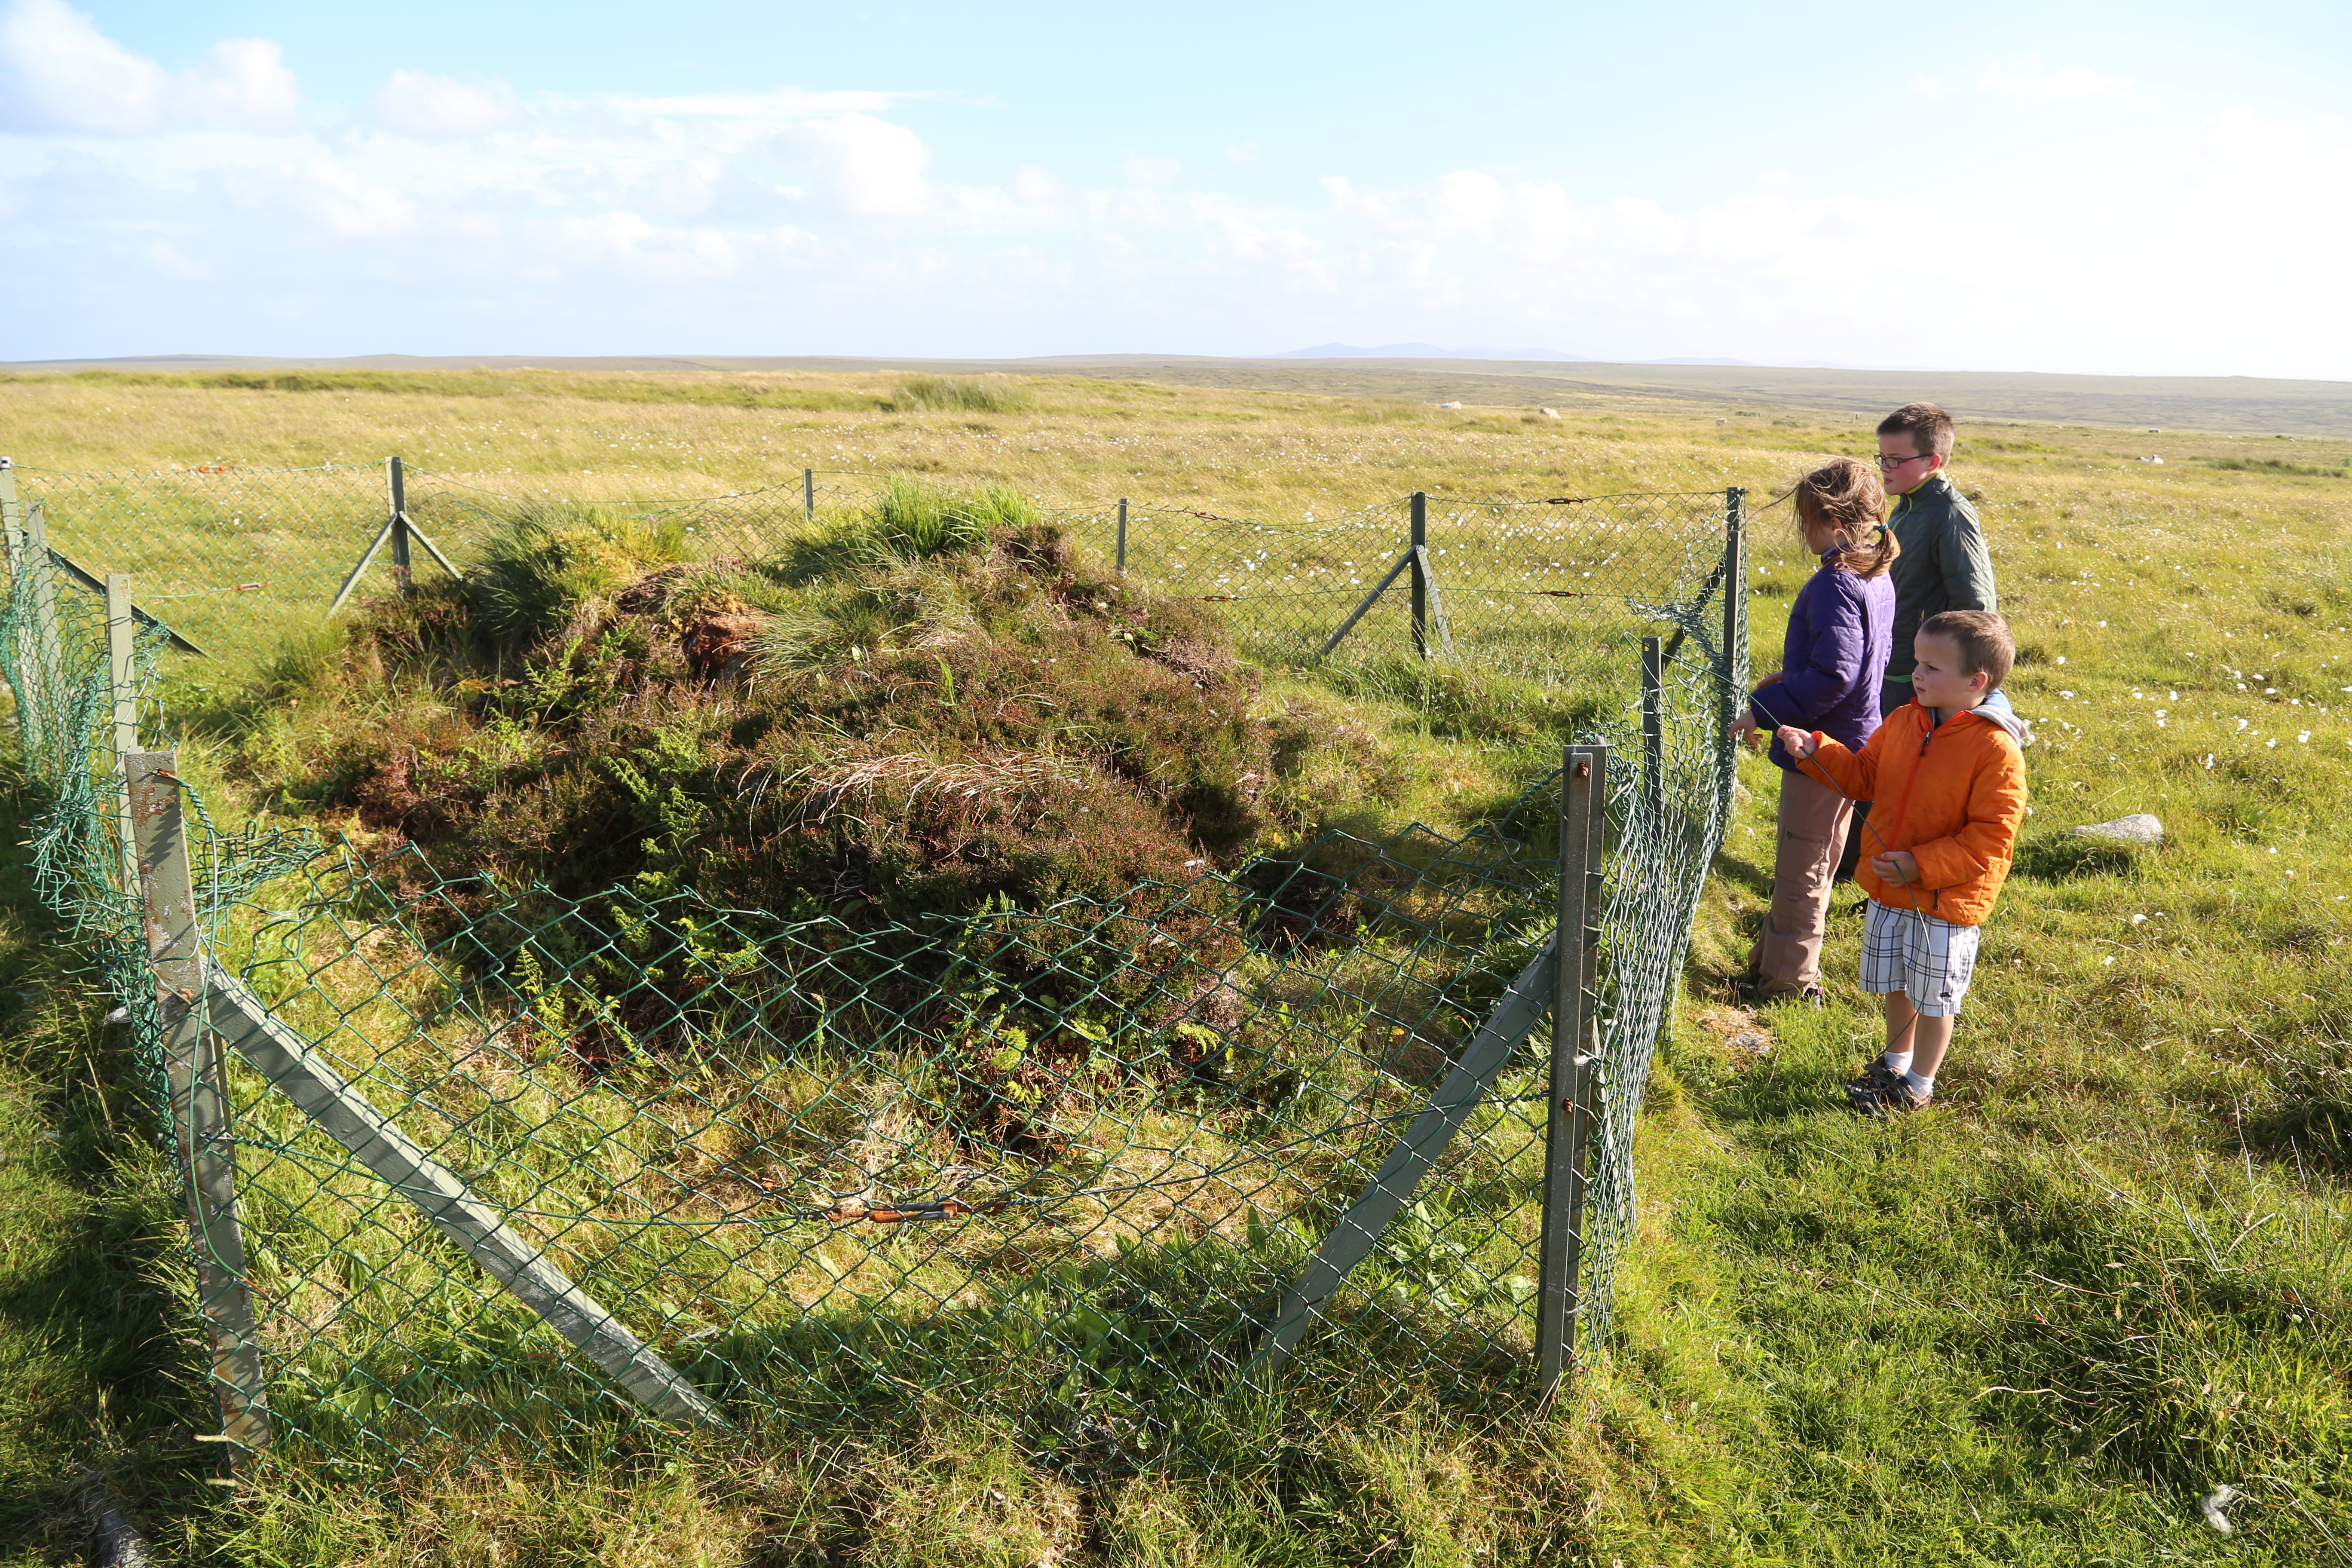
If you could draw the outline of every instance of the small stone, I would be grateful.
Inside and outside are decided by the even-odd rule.
[[[2126,816],[2110,821],[2075,826],[2070,831],[2076,836],[2124,843],[2154,846],[2160,845],[2165,838],[2161,820],[2152,814],[2140,813]]]

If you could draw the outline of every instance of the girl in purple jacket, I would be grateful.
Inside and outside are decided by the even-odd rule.
[[[1749,742],[1783,725],[1823,732],[1858,749],[1881,722],[1879,675],[1887,662],[1896,596],[1887,573],[1900,548],[1885,522],[1883,485],[1874,467],[1841,458],[1803,477],[1791,492],[1797,520],[1808,549],[1820,558],[1820,567],[1799,593],[1789,620],[1780,672],[1758,687],[1734,731]],[[1821,999],[1821,957],[1833,877],[1850,825],[1853,804],[1821,779],[1801,771],[1775,738],[1769,755],[1783,771],[1779,805],[1773,897],[1740,989],[1748,1000]]]

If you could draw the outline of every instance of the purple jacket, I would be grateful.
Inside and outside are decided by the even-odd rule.
[[[1880,674],[1888,665],[1896,595],[1889,574],[1867,580],[1831,565],[1833,554],[1824,554],[1822,565],[1798,593],[1787,628],[1781,672],[1758,688],[1749,704],[1756,722],[1769,732],[1784,724],[1822,731],[1857,751],[1880,724]],[[1794,765],[1776,737],[1769,747],[1772,760],[1786,771]]]

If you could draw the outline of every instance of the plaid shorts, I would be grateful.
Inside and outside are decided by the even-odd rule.
[[[1913,910],[1890,908],[1874,900],[1868,902],[1860,969],[1860,989],[1872,994],[1906,993],[1922,1016],[1933,1017],[1958,1016],[1973,973],[1979,946],[1980,927],[1958,925]]]

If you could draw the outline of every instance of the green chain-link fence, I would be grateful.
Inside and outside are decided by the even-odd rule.
[[[7,510],[10,572],[0,643],[41,816],[34,844],[45,897],[71,921],[130,1016],[160,1129],[184,1162],[205,1318],[231,1434],[354,1468],[584,1453],[696,1426],[745,1439],[898,1421],[933,1403],[1001,1420],[1036,1452],[1087,1467],[1207,1461],[1294,1418],[1359,1419],[1395,1405],[1478,1408],[1541,1393],[1575,1321],[1599,1333],[1633,1229],[1633,1121],[1731,789],[1727,714],[1747,676],[1736,493],[1513,504],[1375,508],[1314,533],[1129,510],[1127,568],[1148,587],[1220,602],[1257,658],[1305,663],[1402,555],[1394,587],[1349,636],[1406,642],[1586,688],[1599,714],[1584,749],[1494,823],[1457,840],[1417,827],[1376,842],[1342,835],[1186,885],[912,926],[800,920],[620,889],[582,899],[436,868],[412,849],[371,864],[291,833],[221,832],[157,755],[172,721],[152,699],[166,632],[115,616]],[[140,607],[174,554],[134,562],[102,542],[222,504],[212,475],[134,486],[32,484],[58,552],[97,577],[131,563]],[[740,552],[806,521],[806,487],[693,508],[711,553]],[[408,476],[407,515],[460,564],[501,506]],[[392,513],[341,469],[302,479],[366,541]],[[1557,962],[1561,921],[1599,933],[1597,973]],[[1118,549],[1114,512],[1055,514],[1107,556]],[[264,630],[187,621],[225,647]]]

